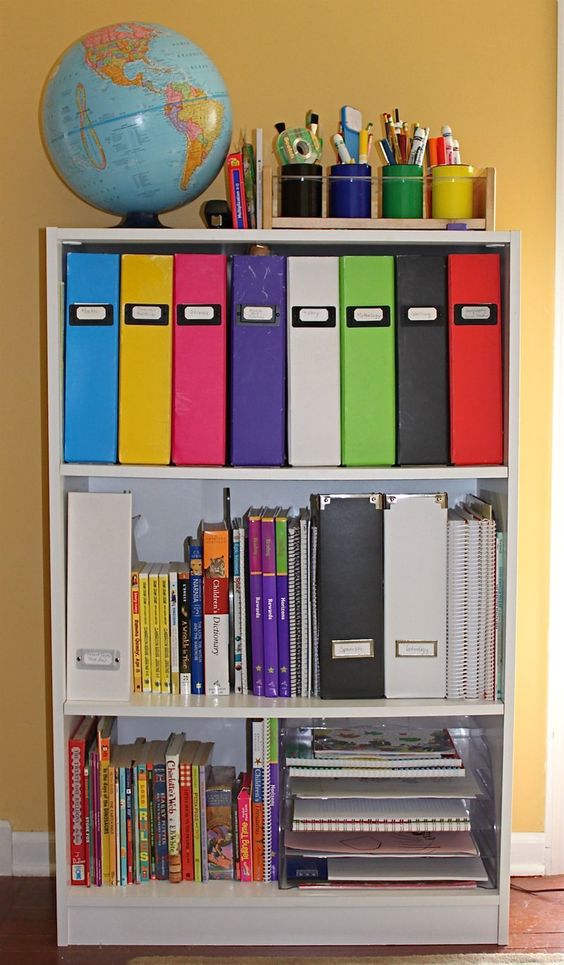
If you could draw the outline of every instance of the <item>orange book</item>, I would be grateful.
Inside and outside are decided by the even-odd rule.
[[[217,696],[229,695],[230,690],[229,675],[229,532],[224,522],[218,523],[202,523],[203,587],[205,695]]]

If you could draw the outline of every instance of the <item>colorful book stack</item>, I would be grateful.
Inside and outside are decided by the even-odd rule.
[[[467,773],[448,730],[425,731],[420,725],[390,721],[346,728],[289,728],[284,750],[287,773],[281,881],[285,886],[307,888],[388,887],[472,887],[489,880],[475,837],[471,832],[474,802],[482,793],[473,773]]]
[[[72,252],[67,255],[64,458],[68,462],[119,462],[129,464],[225,465],[228,458],[233,466],[442,465],[500,464],[503,460],[502,326],[500,260],[497,253],[463,254],[355,255],[320,257],[233,255],[230,259],[220,254],[107,254]]]
[[[68,743],[70,871],[71,884],[84,886],[140,884],[154,879],[175,882],[227,879],[276,881],[278,877],[279,776],[277,720],[252,721],[253,766],[237,780],[234,766],[211,764],[214,743],[186,739],[184,733],[172,733],[167,740],[148,740],[141,736],[127,745],[116,741],[116,718],[84,717],[79,721]]]
[[[198,537],[185,538],[186,563],[135,564],[131,577],[131,612],[133,687],[136,692],[217,696],[237,694],[287,698],[317,696],[330,699],[396,697],[422,697],[494,700],[500,677],[502,600],[499,590],[503,545],[490,504],[471,494],[448,511],[446,493],[393,494],[312,495],[311,506],[292,513],[280,507],[253,507],[231,523],[201,523]],[[232,622],[228,610],[232,594]]]

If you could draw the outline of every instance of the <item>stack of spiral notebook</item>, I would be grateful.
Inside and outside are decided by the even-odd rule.
[[[462,699],[468,698],[493,700],[496,695],[496,560],[498,542],[492,506],[475,496],[469,496],[448,512],[447,539],[448,547],[447,594],[447,697]]]
[[[395,721],[367,726],[340,728],[297,728],[289,737],[285,753],[288,777],[284,848],[285,884],[294,887],[408,887],[472,887],[489,880],[471,831],[471,803],[482,793],[473,773],[466,772],[448,730],[425,731],[414,724],[404,729]]]

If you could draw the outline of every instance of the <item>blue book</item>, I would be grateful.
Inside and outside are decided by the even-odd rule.
[[[119,310],[120,273],[120,256],[116,254],[81,253],[71,252],[67,256],[65,329],[64,458],[66,462],[117,462],[118,420]]]
[[[153,762],[153,778],[152,782],[153,792],[153,811],[152,816],[155,832],[155,872],[157,880],[169,880],[168,857],[167,816],[166,781],[166,771],[165,754],[166,742],[162,742],[160,750],[156,753]]]
[[[203,599],[202,548],[200,539],[190,538],[189,546],[190,578],[189,582],[190,596],[190,635],[192,644],[191,663],[191,694],[201,695],[205,693],[204,676],[204,646],[203,623]]]

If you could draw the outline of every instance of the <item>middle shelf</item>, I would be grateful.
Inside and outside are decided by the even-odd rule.
[[[272,698],[240,695],[189,697],[136,692],[124,701],[82,700],[66,700],[64,704],[64,716],[95,715],[113,715],[121,717],[198,718],[223,718],[244,719],[264,716],[295,719],[307,717],[336,719],[345,717],[350,718],[440,717],[449,718],[453,717],[502,716],[504,712],[504,701],[476,700],[457,700],[437,698],[385,698],[341,701],[316,698]]]

